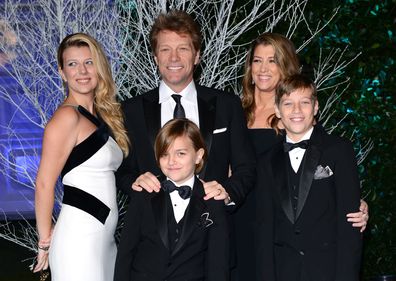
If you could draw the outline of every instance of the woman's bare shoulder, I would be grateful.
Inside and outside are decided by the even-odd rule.
[[[47,134],[52,132],[63,135],[63,133],[69,132],[77,129],[80,119],[80,115],[76,108],[69,106],[60,106],[55,112],[47,124],[45,130]]]

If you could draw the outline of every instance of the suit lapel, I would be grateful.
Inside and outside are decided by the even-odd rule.
[[[206,144],[208,153],[208,156],[210,156],[210,151],[212,142],[214,126],[215,122],[216,110],[216,96],[205,93],[203,88],[197,85],[197,90],[198,110],[199,114],[200,130]],[[203,168],[200,173],[200,178],[204,178],[206,169],[206,162]]]
[[[284,212],[291,223],[294,223],[294,216],[291,201],[291,197],[288,179],[287,168],[287,161],[289,161],[288,154],[284,152],[282,147],[282,143],[277,147],[278,151],[274,154],[273,161],[273,171],[275,182],[275,184],[278,188],[281,205]]]
[[[204,197],[203,187],[201,183],[198,178],[195,177],[194,186],[188,207],[187,208],[183,220],[182,232],[181,233],[180,238],[173,251],[171,255],[174,255],[181,249],[198,225],[199,219],[204,210],[206,205],[204,203],[202,198]]]
[[[302,171],[301,169],[301,174],[299,182],[299,192],[297,206],[296,216],[296,220],[298,219],[301,213],[304,206],[310,190],[314,176],[315,171],[320,159],[321,153],[320,146],[321,142],[320,129],[315,127],[311,137],[310,145],[306,151],[305,156],[301,165]]]
[[[148,137],[151,143],[151,147],[154,147],[155,138],[161,126],[161,106],[159,103],[159,92],[158,87],[152,91],[144,95],[143,100],[143,106],[145,118]]]
[[[159,234],[163,243],[168,250],[169,248],[169,242],[168,223],[167,219],[168,213],[168,206],[170,199],[169,194],[165,192],[161,189],[159,193],[151,199],[152,208],[155,220]]]

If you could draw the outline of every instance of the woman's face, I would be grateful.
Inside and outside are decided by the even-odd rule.
[[[75,47],[73,46],[68,48],[64,51],[62,56],[63,60],[63,69],[60,69],[60,73],[64,81],[67,82],[69,94],[93,94],[95,89],[98,84],[98,77],[96,68],[93,62],[92,56],[91,52],[89,48],[84,46],[80,47]]]
[[[281,74],[280,69],[276,62],[275,57],[275,51],[273,46],[269,45],[258,45],[254,51],[252,63],[251,68],[252,74],[252,78],[255,85],[255,91],[264,92],[274,92],[277,85],[281,78]]]

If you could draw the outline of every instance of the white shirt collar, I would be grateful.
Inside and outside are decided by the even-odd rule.
[[[305,153],[306,149],[305,149],[298,147],[288,152],[289,154],[290,162],[293,170],[297,173],[300,166]],[[310,139],[311,136],[313,131],[313,127],[307,131],[302,138],[298,141],[297,142]],[[291,140],[286,134],[286,141],[292,143],[296,143],[296,141]]]
[[[182,219],[190,201],[190,198],[184,199],[181,198],[178,192],[173,192],[169,193],[172,204],[173,211],[176,222],[179,223],[181,219]],[[191,187],[191,189],[193,189],[195,177],[193,176],[184,182],[180,185],[187,185]]]
[[[191,187],[191,189],[193,189],[195,177],[195,175],[192,175],[192,176],[181,184],[177,184],[172,180],[170,178],[166,178],[171,181],[177,186],[181,186],[186,185]]]
[[[179,94],[181,95],[183,100],[188,102],[195,103],[197,98],[196,99],[197,93],[195,84],[193,79],[181,92],[177,93],[176,93],[162,80],[161,80],[159,88],[159,104],[160,104],[166,101],[174,94]]]
[[[304,140],[309,140],[313,132],[313,128],[315,127],[313,127],[309,129],[299,141],[295,141],[291,140],[286,134],[286,142],[292,143],[296,143]]]

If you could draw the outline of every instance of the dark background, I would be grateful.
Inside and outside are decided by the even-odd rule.
[[[385,274],[396,274],[396,171],[394,162],[396,158],[396,119],[395,112],[396,105],[395,84],[396,66],[396,0],[373,1],[353,0],[347,1],[312,1],[307,11],[311,11],[316,16],[325,15],[336,6],[341,5],[338,16],[321,35],[317,40],[317,44],[325,48],[349,45],[348,54],[351,58],[358,52],[362,52],[358,59],[348,66],[343,75],[350,77],[350,85],[337,106],[338,115],[342,116],[345,112],[349,112],[348,116],[341,124],[339,131],[346,130],[352,137],[356,149],[369,140],[374,141],[374,147],[366,159],[359,167],[362,184],[362,193],[370,208],[370,217],[368,228],[364,234],[364,249],[362,275],[366,279],[370,276]],[[310,59],[316,50],[310,47],[301,54],[305,61],[315,65]]]

